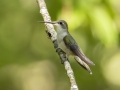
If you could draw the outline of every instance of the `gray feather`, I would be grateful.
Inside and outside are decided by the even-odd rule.
[[[71,35],[67,34],[69,35],[66,35],[63,39],[64,42],[67,47],[67,48],[71,50],[73,54],[77,56],[86,63],[90,65],[96,65],[86,57],[83,53],[81,49],[80,50],[77,44]]]

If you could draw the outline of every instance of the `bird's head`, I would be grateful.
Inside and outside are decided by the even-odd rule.
[[[46,22],[48,21],[40,21],[38,22],[45,23],[49,23],[54,25],[55,27],[56,25],[57,31],[58,32],[68,32],[68,26],[66,21],[62,20],[57,20],[59,21]]]

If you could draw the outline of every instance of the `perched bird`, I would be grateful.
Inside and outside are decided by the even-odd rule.
[[[74,59],[85,69],[91,74],[92,74],[92,72],[89,67],[88,65],[96,65],[91,61],[84,55],[82,51],[78,46],[76,42],[72,36],[70,34],[68,30],[68,26],[66,22],[67,21],[61,20],[57,20],[59,21],[47,22],[43,21],[39,21],[39,22],[48,23],[52,24],[56,26],[57,37],[58,45],[66,54],[67,57],[71,56],[70,55],[74,56]]]

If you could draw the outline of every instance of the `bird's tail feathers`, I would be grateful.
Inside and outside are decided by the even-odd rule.
[[[74,59],[77,61],[80,66],[81,66],[91,74],[92,74],[92,72],[88,65],[77,56],[74,56]]]

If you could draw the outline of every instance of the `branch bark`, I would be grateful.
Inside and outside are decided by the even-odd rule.
[[[58,47],[57,38],[57,34],[55,30],[54,29],[53,25],[51,24],[49,24],[45,23],[46,29],[47,34],[53,43],[54,45],[54,49],[55,47],[56,51],[58,54],[61,60],[61,61],[64,65],[65,69],[67,72],[67,74],[69,78],[71,85],[71,86],[70,90],[78,90],[78,87],[76,83],[73,71],[68,60],[68,58],[67,58],[65,53]],[[51,21],[51,18],[47,10],[46,4],[45,4],[44,0],[37,0],[38,6],[39,4],[40,12],[45,22],[46,21]]]

